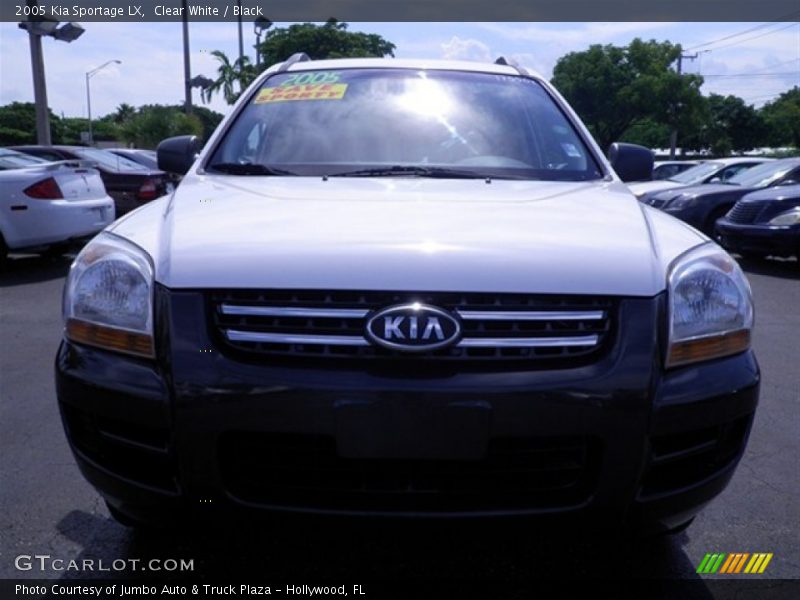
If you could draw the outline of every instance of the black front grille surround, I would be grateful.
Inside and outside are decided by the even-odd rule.
[[[247,359],[288,357],[314,359],[421,360],[441,362],[450,361],[525,361],[546,364],[551,367],[585,364],[597,358],[607,346],[612,336],[618,301],[614,298],[580,296],[468,293],[288,290],[220,290],[206,293],[212,330],[221,349]],[[448,311],[459,319],[462,331],[460,340],[451,347],[414,354],[384,348],[370,343],[365,337],[365,327],[370,316],[388,306],[418,302]]]
[[[61,404],[62,415],[74,448],[98,466],[127,479],[163,493],[175,495],[179,493],[179,487],[177,481],[177,468],[170,447],[170,431],[165,428],[158,428],[137,424],[127,420],[102,417],[66,404]]]
[[[596,489],[602,457],[602,445],[598,438],[577,436],[498,438],[490,440],[486,457],[481,460],[350,459],[338,456],[335,438],[326,435],[288,434],[231,431],[219,437],[218,452],[221,478],[227,491],[241,501],[259,505],[304,507],[312,509],[344,510],[457,512],[478,510],[541,509],[578,507],[588,501]]]
[[[740,224],[752,224],[757,222],[758,218],[765,207],[767,202],[748,202],[738,201],[726,216],[730,222]]]
[[[679,491],[698,484],[717,475],[732,464],[742,453],[754,416],[749,414],[729,422],[671,434],[663,434],[652,437],[649,460],[639,494],[640,499],[647,500]]]

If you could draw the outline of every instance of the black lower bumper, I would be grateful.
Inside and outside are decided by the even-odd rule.
[[[782,227],[772,227],[764,225],[744,225],[733,223],[724,218],[717,221],[716,230],[721,244],[729,251],[755,255],[800,256],[800,226]]]
[[[203,322],[204,307],[200,295],[172,293],[163,319],[158,362],[140,361],[64,342],[56,359],[57,393],[69,440],[83,474],[117,508],[132,515],[160,510],[268,509],[320,513],[408,516],[559,515],[611,522],[642,520],[672,527],[687,520],[726,486],[744,449],[758,398],[759,371],[752,352],[663,373],[657,339],[659,299],[624,302],[614,348],[595,364],[557,371],[418,373],[247,364],[213,350],[212,337]]]

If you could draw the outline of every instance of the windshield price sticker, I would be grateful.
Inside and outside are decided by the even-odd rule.
[[[254,104],[260,104],[289,101],[312,100],[339,100],[343,98],[346,92],[348,84],[338,83],[319,83],[315,84],[305,84],[283,85],[276,87],[265,88],[260,91],[254,100]]]

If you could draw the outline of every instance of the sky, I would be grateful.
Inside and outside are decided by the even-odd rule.
[[[413,23],[350,23],[350,30],[379,34],[396,45],[395,55],[400,58],[444,58],[491,61],[502,54],[549,78],[558,58],[569,52],[585,50],[591,44],[627,45],[635,37],[680,43],[690,55],[699,52],[697,59],[684,61],[684,72],[699,73],[706,77],[703,93],[736,94],[752,105],[760,106],[800,83],[800,23],[674,23],[666,22],[644,23],[622,22],[600,23]],[[111,59],[122,61],[104,68],[91,79],[92,114],[94,119],[114,111],[122,102],[136,106],[153,103],[179,104],[184,101],[181,23],[86,23],[84,36],[69,45],[47,37],[43,41],[49,104],[56,114],[71,117],[87,116],[85,73]],[[27,34],[12,23],[0,23],[0,105],[15,101],[34,101]],[[238,52],[237,23],[190,23],[192,76],[201,75],[215,79],[218,63],[209,52],[218,48],[234,59]],[[255,38],[251,24],[244,24],[245,53],[254,59],[253,46]],[[230,108],[218,94],[207,106],[225,114]],[[193,91],[194,103],[201,105],[198,90]]]

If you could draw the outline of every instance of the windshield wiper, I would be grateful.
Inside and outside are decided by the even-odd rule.
[[[208,166],[208,169],[223,173],[236,175],[255,176],[263,175],[272,176],[298,176],[294,172],[265,165],[248,163],[216,163]]]
[[[413,166],[396,165],[388,167],[379,167],[356,170],[330,174],[329,177],[377,177],[400,176],[410,176],[436,178],[471,179],[491,179],[492,176],[469,171],[437,167]]]

